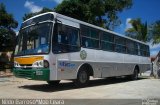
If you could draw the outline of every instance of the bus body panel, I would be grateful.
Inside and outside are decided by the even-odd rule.
[[[80,58],[80,54],[79,52],[67,54],[61,54],[57,55],[57,74],[58,80],[65,79],[76,79],[77,74],[79,69],[82,65],[86,63],[90,65],[93,69],[93,77],[107,77],[116,76],[129,75],[133,74],[134,69],[136,66],[136,64],[139,68],[139,73],[141,73],[147,70],[150,70],[150,66],[149,59],[147,59],[149,61],[146,64],[141,61],[146,60],[146,58],[145,56],[144,58],[139,60],[139,56],[132,57],[130,58],[128,54],[128,60],[125,55],[126,54],[115,53],[114,55],[113,52],[109,52],[98,50],[97,52],[97,50],[82,48],[81,51],[84,50],[87,52],[87,56],[85,60],[83,60]],[[93,53],[97,53],[99,55],[97,55]],[[103,53],[98,53],[101,52]],[[138,61],[135,60],[137,60],[138,58]],[[97,56],[94,56],[95,55]],[[105,55],[107,56],[104,56]],[[120,62],[117,62],[118,61]],[[131,62],[128,62],[129,61]]]

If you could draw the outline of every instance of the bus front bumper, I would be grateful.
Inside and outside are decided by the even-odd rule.
[[[14,68],[13,71],[14,75],[17,77],[21,78],[25,78],[33,80],[41,80],[48,81],[50,76],[49,77],[50,71],[48,68],[34,69],[28,69]]]

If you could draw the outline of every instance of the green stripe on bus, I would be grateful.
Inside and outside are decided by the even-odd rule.
[[[50,73],[50,70],[48,68],[34,69],[24,69],[14,68],[13,71],[14,75],[17,77],[30,79],[35,80],[41,80],[48,81],[50,76],[49,77]]]

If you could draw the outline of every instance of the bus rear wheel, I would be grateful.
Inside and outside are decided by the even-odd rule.
[[[56,86],[59,85],[60,81],[61,80],[58,80],[54,81],[47,81],[48,84],[52,86]]]
[[[84,87],[88,85],[89,79],[89,75],[87,71],[85,70],[80,70],[78,73],[77,78],[78,79],[74,80],[75,85],[78,87]]]

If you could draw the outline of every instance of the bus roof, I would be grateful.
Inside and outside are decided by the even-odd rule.
[[[140,41],[136,39],[131,38],[127,36],[117,33],[113,31],[108,30],[100,27],[86,22],[76,19],[63,15],[55,12],[45,12],[47,13],[43,13],[32,17],[24,21],[23,23],[34,18],[38,17],[42,15],[48,14],[52,14],[56,17],[53,18],[60,17],[58,18],[63,18],[77,23],[85,25],[91,27],[98,29],[102,31],[108,32],[121,37],[132,40],[138,42],[142,44],[149,45],[147,43]]]

